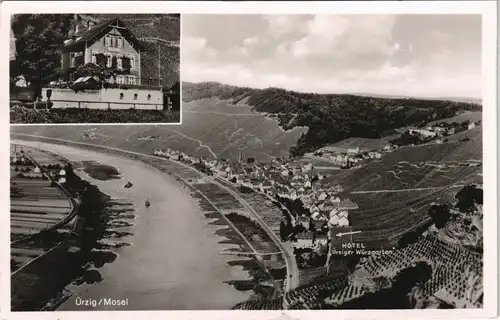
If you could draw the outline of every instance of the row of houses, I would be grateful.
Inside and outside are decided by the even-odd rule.
[[[410,134],[414,134],[417,133],[425,137],[431,138],[436,137],[442,137],[446,135],[451,135],[456,133],[457,129],[457,128],[453,127],[449,127],[433,126],[429,126],[425,128],[409,128],[408,130]],[[467,124],[467,130],[470,130],[476,127],[476,123],[475,122],[471,122]]]
[[[334,227],[349,227],[349,210],[359,209],[357,205],[349,199],[341,199],[339,193],[343,192],[343,187],[338,184],[325,186],[322,182],[324,176],[313,168],[312,163],[294,163],[275,160],[270,163],[262,164],[240,162],[236,163],[229,163],[217,160],[205,160],[196,158],[175,150],[167,149],[165,150],[154,150],[154,155],[167,157],[192,164],[202,164],[209,169],[213,175],[223,178],[236,185],[246,187],[275,199],[287,199],[291,201],[299,201],[305,210],[299,213],[292,213],[293,217],[292,222],[294,226],[301,225],[305,231],[296,235],[297,241],[293,244],[300,248],[320,248],[326,241],[329,228]]]
[[[366,151],[361,151],[360,147],[352,148],[348,148],[326,147],[317,152],[321,157],[326,159],[340,166],[349,167],[354,165],[358,165],[362,162],[366,162],[367,160],[378,159],[382,157],[384,152],[389,152],[398,147],[389,143],[380,150]]]

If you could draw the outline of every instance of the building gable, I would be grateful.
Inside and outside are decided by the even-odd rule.
[[[73,35],[74,39],[65,44],[64,49],[65,52],[80,51],[86,46],[90,46],[97,41],[101,40],[104,36],[112,30],[119,30],[119,34],[121,35],[138,51],[143,49],[141,44],[139,40],[127,25],[122,21],[118,18],[112,19],[92,27],[91,28]]]

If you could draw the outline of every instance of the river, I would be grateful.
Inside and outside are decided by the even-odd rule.
[[[150,166],[138,161],[119,156],[66,146],[30,141],[11,141],[14,143],[32,146],[58,154],[73,162],[91,161],[114,166],[119,170],[121,179],[95,180],[82,171],[76,171],[80,176],[114,199],[123,199],[133,204],[137,216],[130,231],[133,234],[124,240],[132,245],[112,250],[119,256],[116,260],[99,268],[103,281],[94,284],[72,285],[67,288],[74,293],[72,297],[61,306],[57,311],[86,310],[219,310],[228,309],[249,297],[249,293],[242,293],[222,281],[246,279],[248,275],[238,267],[230,267],[225,261],[230,258],[219,253],[229,246],[217,243],[223,239],[214,234],[216,227],[209,224],[196,202],[182,186],[173,178]],[[78,305],[77,301],[89,299],[100,301],[101,298],[128,299],[128,306]],[[130,189],[122,188],[128,180],[134,184]],[[147,197],[152,204],[149,208],[144,207],[144,202]]]

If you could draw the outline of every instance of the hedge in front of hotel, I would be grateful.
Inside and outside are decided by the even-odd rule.
[[[97,109],[80,109],[76,108],[58,109],[49,109],[51,110],[39,109],[36,110],[17,106],[10,108],[10,123],[17,123],[31,124],[36,123],[176,123],[180,121],[180,112],[176,112],[160,110],[146,110],[124,109],[117,110]]]

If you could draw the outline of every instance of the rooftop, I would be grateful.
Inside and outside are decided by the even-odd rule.
[[[72,39],[64,45],[64,51],[66,52],[79,51],[85,48],[86,42],[95,41],[99,39],[98,36],[102,34],[105,29],[113,24],[116,24],[116,26],[120,26],[121,33],[125,36],[136,46],[142,50],[142,46],[139,40],[132,32],[128,26],[122,21],[118,18],[114,18],[104,22],[91,27],[90,29],[86,29],[74,34]]]

